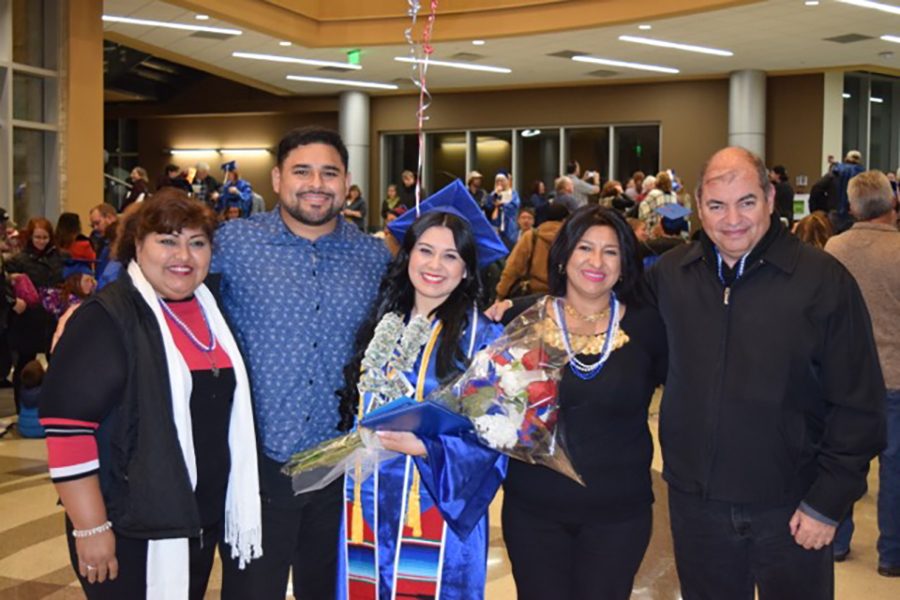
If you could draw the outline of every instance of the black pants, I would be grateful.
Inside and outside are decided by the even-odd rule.
[[[588,523],[572,524],[557,520],[561,515],[533,513],[522,509],[505,499],[502,511],[503,535],[511,563],[519,600],[544,600],[556,598],[570,600],[627,600],[631,596],[633,581],[648,546],[652,527],[652,511],[650,506],[638,516],[626,521],[610,523]]]
[[[91,583],[78,573],[78,563],[71,523],[67,517],[66,528],[70,559],[77,576],[88,600],[114,600],[131,599],[138,600],[146,597],[146,580],[148,540],[129,538],[116,535],[116,555],[119,569],[117,578],[100,583]],[[206,591],[212,567],[216,545],[222,536],[221,528],[205,529],[202,544],[199,538],[189,539],[189,600],[202,600]]]
[[[243,570],[239,570],[237,561],[230,558],[230,550],[227,546],[220,549],[223,562],[223,600],[284,600],[287,586],[289,572],[293,571],[293,593],[296,600],[333,600],[335,593],[340,522],[342,513],[343,477],[321,491],[294,495],[289,478],[280,473],[281,464],[260,455],[260,481],[262,500],[262,526],[263,556],[250,562]]]
[[[782,506],[761,506],[705,500],[698,496],[677,491],[669,487],[670,515],[677,571],[681,582],[682,595],[685,600],[753,600],[755,587],[760,600],[831,600],[834,596],[833,561],[831,545],[819,550],[806,550],[797,544],[790,534],[789,523],[798,503]]]

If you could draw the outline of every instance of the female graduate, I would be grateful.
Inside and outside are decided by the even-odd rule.
[[[379,464],[374,473],[365,475],[359,467],[347,469],[339,564],[338,598],[387,600],[393,598],[473,599],[483,597],[488,543],[487,509],[507,470],[505,458],[479,444],[468,434],[421,439],[411,433],[385,432],[378,434],[384,448],[401,453]],[[358,334],[356,359],[345,369],[347,384],[341,395],[341,426],[345,431],[379,404],[403,395],[421,399],[462,372],[474,353],[499,336],[500,327],[486,320],[474,304],[480,288],[478,268],[505,254],[505,248],[463,187],[449,186],[422,204],[418,220],[413,210],[392,223],[392,233],[404,243],[383,280],[372,316]],[[381,347],[382,360],[373,359]]]

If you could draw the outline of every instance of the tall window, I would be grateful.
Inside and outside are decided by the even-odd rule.
[[[852,150],[859,150],[863,156],[863,162],[868,168],[889,171],[895,169],[900,162],[900,114],[898,110],[900,95],[900,78],[874,74],[857,72],[845,74],[843,96],[843,155]]]
[[[59,49],[58,24],[60,20],[60,0],[0,0],[0,205],[10,210],[14,220],[23,225],[30,217],[41,215],[55,218],[59,205],[58,163]]]
[[[500,170],[511,171],[513,185],[523,199],[529,197],[536,181],[542,181],[549,192],[569,160],[578,160],[583,170],[599,171],[604,182],[611,176],[625,183],[636,169],[655,174],[660,168],[660,128],[658,124],[625,124],[621,125],[590,125],[571,127],[548,127],[512,130],[429,132],[425,137],[424,183],[428,192],[436,191],[456,178],[464,180],[467,170],[475,169],[483,174],[485,190],[493,189],[495,175]],[[398,183],[401,170],[415,171],[419,145],[415,134],[383,134],[381,141],[382,190],[390,183]]]

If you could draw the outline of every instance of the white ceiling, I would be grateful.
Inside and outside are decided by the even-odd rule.
[[[460,51],[484,56],[475,62],[511,68],[513,73],[506,75],[430,67],[427,82],[432,90],[581,83],[587,82],[718,75],[741,69],[759,69],[771,72],[871,65],[900,70],[900,45],[878,39],[882,34],[900,35],[900,16],[826,0],[811,8],[801,0],[768,0],[748,5],[696,15],[649,21],[652,31],[639,31],[638,23],[557,33],[501,38],[484,37],[488,44],[477,47],[468,42],[436,42],[433,58],[447,60]],[[397,31],[397,45],[362,47],[362,70],[343,73],[323,71],[316,67],[233,58],[233,50],[336,61],[346,60],[346,48],[279,47],[277,39],[250,30],[224,41],[192,37],[190,32],[142,26],[104,23],[105,30],[282,89],[287,94],[308,95],[337,94],[347,87],[286,81],[286,74],[333,77],[390,83],[412,75],[412,66],[394,61],[392,57],[409,54],[402,29]],[[243,28],[221,20],[196,21],[193,12],[157,0],[104,0],[105,14],[201,25]],[[568,49],[610,59],[656,64],[681,69],[678,77],[577,62],[546,55]],[[622,33],[732,50],[733,57],[718,57],[622,42],[617,39]],[[874,39],[845,44],[823,41],[827,37],[858,33]],[[599,79],[588,74],[599,69],[617,71],[616,75]],[[478,34],[489,34],[489,23]],[[891,57],[878,57],[883,52],[893,52]],[[440,29],[440,10],[434,28]]]

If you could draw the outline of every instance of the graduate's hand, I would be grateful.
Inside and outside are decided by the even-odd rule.
[[[382,445],[385,449],[413,456],[427,456],[427,451],[422,441],[414,434],[410,432],[384,431],[378,431],[376,433]]]

